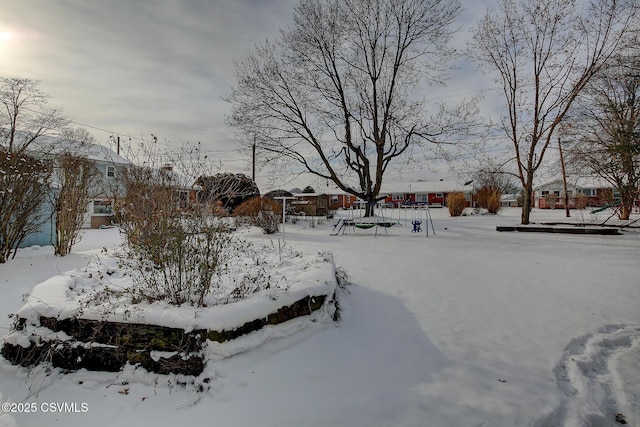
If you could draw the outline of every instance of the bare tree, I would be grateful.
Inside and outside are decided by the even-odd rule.
[[[514,182],[516,179],[512,172],[507,171],[504,164],[499,163],[489,160],[488,160],[471,172],[474,187],[479,188],[487,188],[499,190],[501,194],[517,193],[518,189]]]
[[[620,194],[619,219],[628,220],[640,191],[640,53],[636,44],[635,53],[616,56],[600,75],[593,79],[588,88],[580,99],[578,111],[574,118],[576,123],[572,128],[579,138],[577,143],[572,144],[571,158],[578,164],[609,182]]]
[[[18,246],[31,234],[39,231],[50,217],[45,207],[50,195],[49,181],[52,171],[51,163],[43,159],[42,146],[36,151],[32,145],[42,137],[52,133],[68,122],[60,114],[60,110],[47,106],[48,97],[37,88],[39,82],[27,79],[0,77],[0,264],[14,257]]]
[[[82,156],[82,147],[91,144],[96,140],[83,128],[63,129],[60,142],[65,146],[65,152],[55,155],[55,174],[56,188],[54,192],[53,203],[55,209],[56,239],[54,246],[56,255],[65,256],[70,252],[78,237],[83,224],[89,201],[96,191],[97,179],[100,173],[95,166],[95,162]]]
[[[54,133],[68,124],[68,120],[62,116],[60,108],[48,106],[49,96],[38,89],[39,81],[22,78],[12,78],[0,77],[0,143],[9,153],[21,153],[41,137]]]
[[[14,153],[7,151],[0,147],[0,264],[16,256],[18,247],[30,234],[38,232],[50,217],[44,208],[49,199],[49,181],[52,171],[51,164],[24,153]]]
[[[424,92],[419,85],[426,79],[431,83],[444,81],[447,61],[453,55],[447,44],[453,31],[450,26],[461,9],[458,0],[320,0],[300,2],[295,8],[293,27],[284,31],[276,44],[266,43],[258,47],[243,60],[236,63],[237,83],[228,99],[234,106],[229,122],[245,133],[247,143],[253,146],[254,138],[259,151],[266,161],[287,159],[320,178],[333,181],[340,189],[369,203],[368,215],[379,194],[384,174],[390,165],[407,159],[413,145],[436,140],[456,121],[437,121],[445,116],[440,109],[435,117],[427,117]]]
[[[56,230],[55,253],[61,256],[65,256],[70,252],[78,237],[83,224],[89,200],[91,196],[90,190],[99,173],[92,160],[69,153],[65,153],[56,158],[58,187],[55,191],[54,201]]]
[[[533,204],[534,178],[542,163],[555,131],[569,111],[577,97],[625,41],[637,13],[637,2],[630,0],[595,0],[583,3],[572,0],[502,0],[498,10],[489,10],[477,25],[468,53],[486,69],[496,74],[506,102],[507,115],[502,119],[502,127],[513,146],[518,175],[524,190],[521,222],[528,225]]]
[[[218,203],[226,210],[231,213],[238,207],[246,201],[260,196],[260,192],[256,183],[249,177],[240,173],[219,173],[212,176],[200,176],[195,182],[202,188],[199,192],[199,198],[202,202],[211,203]]]

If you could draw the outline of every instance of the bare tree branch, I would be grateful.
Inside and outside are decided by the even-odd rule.
[[[445,64],[453,55],[446,45],[452,33],[451,24],[460,10],[459,1],[422,0],[321,0],[312,2],[302,2],[295,8],[293,28],[282,31],[282,37],[276,44],[266,43],[258,47],[244,59],[236,63],[237,83],[228,99],[233,105],[233,112],[228,122],[247,135],[252,145],[255,137],[259,151],[294,161],[309,173],[333,182],[344,191],[371,203],[378,200],[384,174],[389,166],[402,160],[411,146],[437,140],[448,128],[430,121],[425,115],[425,99],[417,93],[418,84],[425,78],[435,81],[444,80]]]
[[[637,18],[638,6],[636,2],[622,0],[593,0],[586,5],[564,0],[502,0],[499,11],[490,11],[478,22],[468,54],[489,71],[495,72],[497,82],[501,84],[508,114],[502,119],[503,129],[513,146],[519,178],[524,188],[523,224],[529,223],[530,211],[533,205],[532,192],[536,173],[542,164],[554,133],[571,108],[577,97],[591,80],[628,39],[629,30]]]

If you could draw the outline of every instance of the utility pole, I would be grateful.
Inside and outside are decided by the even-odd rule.
[[[252,153],[252,179],[254,183],[256,180],[256,138],[254,134],[253,138]]]
[[[566,174],[564,158],[563,157],[563,153],[561,139],[562,138],[558,137],[558,143],[561,165],[562,175],[563,179],[564,193],[564,200],[563,202],[565,210],[566,217],[568,218],[570,217],[569,204],[569,198],[568,194]]]

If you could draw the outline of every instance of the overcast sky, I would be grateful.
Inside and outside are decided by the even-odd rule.
[[[41,80],[41,89],[52,97],[51,103],[64,107],[65,113],[79,125],[86,126],[99,142],[106,143],[111,133],[148,139],[153,132],[161,142],[177,147],[186,142],[200,142],[212,156],[219,156],[229,171],[250,173],[244,155],[238,152],[233,131],[223,123],[230,110],[229,104],[222,100],[234,83],[233,60],[242,58],[256,44],[277,37],[280,29],[290,24],[295,0],[0,0],[0,76],[15,76]],[[477,91],[486,87],[479,73],[469,71],[470,75],[460,75],[444,90],[433,90],[436,97]],[[465,10],[458,24],[462,27],[455,43],[463,44],[469,28],[489,2],[464,0]]]

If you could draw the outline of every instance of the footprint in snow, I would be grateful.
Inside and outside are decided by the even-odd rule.
[[[557,426],[578,426],[593,427],[597,426],[640,425],[640,325],[609,325],[598,329],[594,334],[588,334],[572,340],[566,347],[562,358],[553,370],[558,386],[563,395],[561,403],[549,414],[532,423],[534,427]]]

